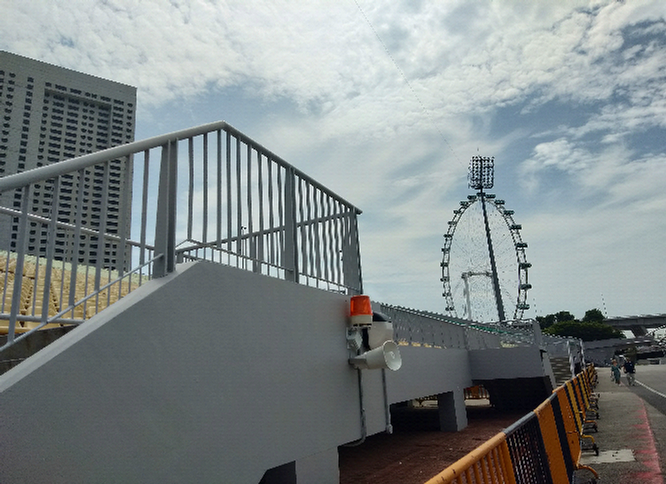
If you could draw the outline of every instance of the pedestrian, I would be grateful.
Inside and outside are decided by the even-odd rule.
[[[612,361],[611,368],[611,378],[616,384],[620,385],[620,380],[621,376],[620,369],[618,365],[617,360],[613,359]]]
[[[628,384],[631,386],[635,386],[635,366],[633,362],[629,359],[628,358],[623,366],[623,369],[627,377]]]

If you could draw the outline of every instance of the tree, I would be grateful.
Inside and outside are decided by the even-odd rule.
[[[545,334],[575,337],[587,341],[616,338],[624,338],[624,334],[620,331],[613,328],[609,325],[602,323],[605,318],[603,313],[597,308],[586,311],[582,321],[575,319],[574,315],[568,311],[562,311],[542,317],[536,318]]]
[[[557,321],[558,322],[560,322],[575,321],[576,319],[574,315],[568,311],[560,311],[554,314]]]
[[[600,310],[595,308],[596,309],[591,309],[587,311],[586,312],[582,320],[584,322],[602,322],[605,318],[603,314]]]
[[[539,323],[542,330],[548,328],[557,322],[556,318],[554,314],[548,314],[550,315],[542,316],[537,316],[536,319]]]
[[[575,316],[568,311],[561,311],[553,314],[549,314],[545,316],[537,316],[536,319],[539,323],[542,330],[550,327],[554,324],[560,322],[571,321],[575,320]]]
[[[565,321],[556,323],[544,330],[544,333],[559,336],[569,336],[579,338],[585,341],[590,341],[617,338],[625,338],[622,332],[600,322],[589,322]]]

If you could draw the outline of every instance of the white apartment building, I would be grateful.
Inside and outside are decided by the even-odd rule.
[[[130,86],[21,56],[0,50],[0,177],[9,175],[133,141],[135,128],[136,88]],[[106,206],[101,206],[100,196],[103,180],[101,172],[85,172],[78,180],[74,177],[60,188],[58,220],[67,224],[76,210],[76,203],[82,203],[82,222],[87,228],[96,229],[101,211],[108,213],[105,233],[118,234],[122,224],[128,228],[131,218],[128,207],[123,215],[123,208],[131,197],[131,165],[125,160],[117,160],[110,164],[107,201]],[[51,218],[51,185],[46,183],[30,194],[32,201],[31,212]],[[45,234],[33,227],[30,232],[27,251],[35,255],[43,255]],[[4,210],[19,210],[22,193],[0,194],[0,207]],[[71,258],[73,244],[61,233],[55,247],[55,258]],[[116,248],[107,243],[103,250],[103,266],[113,267]],[[0,237],[16,238],[16,227],[0,227]],[[91,264],[96,264],[99,252],[93,252],[93,260],[79,261]],[[83,235],[81,244],[95,244]]]

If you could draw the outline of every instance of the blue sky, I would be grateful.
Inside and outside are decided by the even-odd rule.
[[[469,158],[476,154],[495,156],[495,192],[516,213],[531,265],[528,317],[566,310],[581,318],[587,309],[599,308],[610,316],[666,313],[666,146],[666,3],[659,1],[514,1],[314,0],[310,1],[122,0],[0,0],[0,49],[138,86],[137,139],[223,119],[362,209],[360,223],[365,290],[376,300],[425,310],[444,311],[439,267],[443,237],[454,208],[471,193],[466,181]]]

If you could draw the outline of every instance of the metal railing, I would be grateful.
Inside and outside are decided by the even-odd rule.
[[[392,321],[396,341],[403,345],[443,348],[473,349],[496,348],[501,347],[500,338],[496,333],[488,331],[483,327],[478,327],[470,322],[431,312],[422,311],[381,303],[378,309]]]
[[[527,319],[513,321],[485,323],[481,322],[475,322],[471,323],[471,327],[497,335],[500,340],[501,347],[509,347],[541,345],[542,339],[540,328],[534,320]]]
[[[231,265],[258,273],[345,294],[362,293],[362,283],[357,218],[361,211],[225,122],[216,122],[116,147],[0,178],[0,329],[7,333],[5,348],[32,332],[53,324],[79,324],[151,278],[164,276],[174,271],[177,262],[204,260]]]

